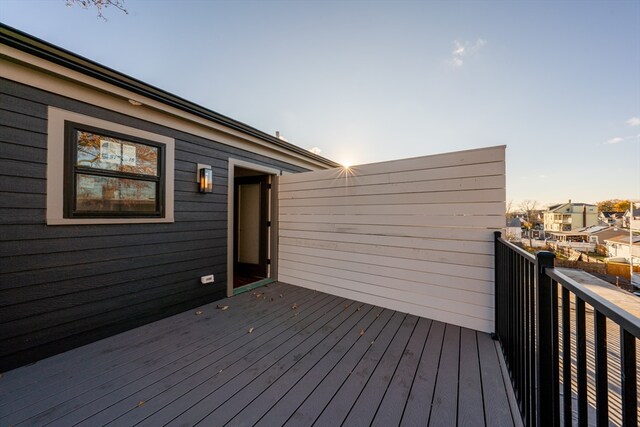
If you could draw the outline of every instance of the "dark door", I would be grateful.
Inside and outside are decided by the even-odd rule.
[[[235,200],[234,213],[234,287],[241,286],[267,277],[268,221],[268,175],[236,177],[234,187]]]

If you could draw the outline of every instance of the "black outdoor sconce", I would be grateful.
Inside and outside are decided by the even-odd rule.
[[[213,193],[213,174],[212,169],[210,165],[204,165],[198,164],[198,173],[199,193]]]

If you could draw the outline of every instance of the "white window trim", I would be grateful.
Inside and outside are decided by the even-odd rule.
[[[46,217],[47,225],[102,224],[160,223],[169,223],[174,222],[174,180],[175,140],[165,136],[122,125],[53,107],[48,107],[47,172],[47,210]],[[165,145],[165,216],[160,218],[64,218],[64,161],[65,139],[65,121],[79,123],[160,143]]]

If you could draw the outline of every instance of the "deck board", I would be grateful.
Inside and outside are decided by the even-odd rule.
[[[431,413],[432,402],[442,349],[442,343],[444,336],[445,324],[434,321],[431,326],[421,357],[411,390],[406,404],[404,413],[401,421],[401,425],[406,426],[425,425],[428,421]]]
[[[487,334],[281,283],[274,284],[162,320],[6,373],[0,379],[0,425],[42,426],[161,425],[315,425],[319,426],[352,425],[514,425],[496,346]],[[215,309],[217,305],[230,305],[228,310]]]
[[[401,326],[378,364],[375,368],[365,387],[355,403],[345,421],[345,425],[354,425],[359,422],[369,425],[375,415],[389,384],[396,370],[401,357],[414,330],[419,317],[409,315],[405,317]]]
[[[482,389],[480,375],[479,359],[477,351],[460,351],[459,380],[458,419],[460,425],[472,427],[485,425],[484,417]],[[461,328],[460,335],[460,349],[477,349],[477,345],[476,332],[465,328]]]
[[[459,378],[460,327],[447,324],[445,328],[441,357],[437,375],[435,389],[432,401],[432,408],[429,420],[429,426],[446,426],[457,425]]]
[[[399,363],[398,367],[378,409],[372,425],[381,427],[399,425],[405,408],[406,402],[408,398],[423,348],[427,338],[431,324],[431,320],[420,318],[416,326]]]

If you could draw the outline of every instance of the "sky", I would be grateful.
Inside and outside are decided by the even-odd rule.
[[[507,198],[516,208],[525,200],[536,201],[540,207],[568,200],[591,203],[611,198],[640,199],[640,1],[268,1],[124,0],[128,15],[112,7],[105,10],[106,21],[98,18],[96,10],[65,6],[65,0],[0,0],[0,21],[8,25],[271,134],[279,131],[288,141],[336,161],[352,165],[498,145],[507,145]]]

